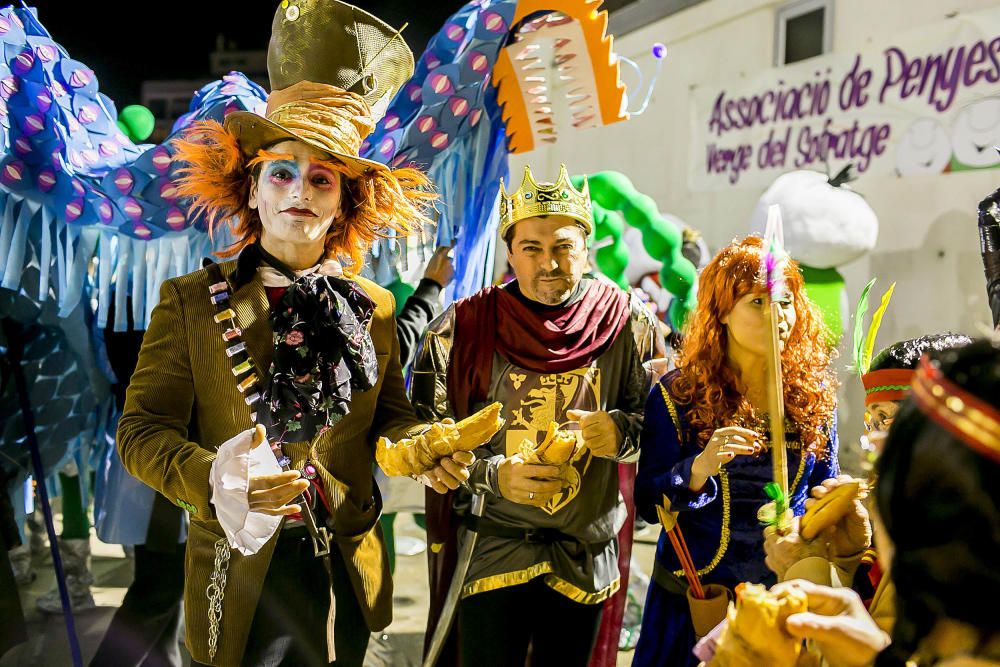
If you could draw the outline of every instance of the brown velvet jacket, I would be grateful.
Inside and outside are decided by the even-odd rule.
[[[252,426],[249,408],[239,393],[209,295],[209,279],[205,269],[165,282],[144,338],[136,370],[129,387],[116,441],[126,470],[189,512],[191,520],[186,554],[185,609],[188,649],[195,660],[206,664],[239,665],[278,533],[256,555],[246,557],[231,549],[217,654],[210,660],[208,646],[208,601],[206,593],[216,556],[215,543],[225,536],[210,503],[209,473],[219,445]],[[332,509],[331,526],[369,628],[376,632],[391,622],[392,583],[383,536],[378,523],[379,509],[373,477],[375,439],[383,435],[395,440],[415,433],[421,426],[405,394],[400,365],[393,295],[370,281],[360,278],[356,280],[377,306],[369,327],[378,359],[378,381],[372,390],[355,393],[349,415],[311,442],[289,443],[284,449],[299,469],[308,455],[315,461]],[[269,369],[273,352],[268,299],[258,277],[233,292],[230,303],[256,369]],[[235,260],[220,265],[223,275],[230,277],[237,265]]]

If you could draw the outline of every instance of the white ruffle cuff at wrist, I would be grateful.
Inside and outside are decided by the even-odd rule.
[[[246,556],[255,554],[276,532],[283,518],[251,511],[249,507],[248,489],[250,476],[276,475],[282,471],[273,452],[267,444],[252,448],[254,429],[248,429],[220,445],[210,473],[210,483],[212,488],[211,501],[215,507],[217,517],[231,546]]]

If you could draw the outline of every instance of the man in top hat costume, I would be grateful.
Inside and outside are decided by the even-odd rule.
[[[370,242],[385,228],[405,235],[427,222],[422,211],[430,196],[426,176],[413,169],[392,170],[357,156],[360,144],[373,129],[378,113],[412,73],[413,59],[397,31],[365,12],[335,0],[285,0],[275,15],[267,60],[272,89],[265,118],[249,112],[231,112],[223,125],[210,121],[196,125],[173,157],[185,165],[179,191],[205,210],[210,230],[228,220],[237,242],[224,253],[238,258],[165,282],[146,334],[118,429],[118,447],[126,469],[190,513],[185,589],[186,642],[195,662],[224,665],[361,665],[369,635],[390,623],[392,591],[385,545],[378,521],[381,504],[372,476],[377,438],[427,437],[404,393],[392,295],[356,274]],[[425,472],[442,491],[465,480],[472,455],[462,452],[436,459]],[[454,432],[455,426],[445,425],[430,433]]]
[[[439,625],[453,620],[440,615],[446,599],[461,590],[457,608],[458,644],[444,645],[442,664],[451,663],[458,648],[464,665],[523,665],[529,652],[534,665],[587,665],[599,628],[602,603],[620,587],[615,536],[625,518],[625,506],[618,492],[618,462],[635,457],[649,379],[642,363],[653,355],[658,330],[652,316],[637,300],[607,282],[584,276],[593,221],[587,185],[575,190],[563,166],[556,182],[538,183],[527,168],[520,188],[508,196],[501,183],[500,228],[517,280],[501,287],[491,287],[456,303],[430,325],[413,365],[412,398],[420,416],[461,418],[494,401],[502,402],[506,427],[476,453],[469,482],[451,496],[428,497],[428,535],[431,546],[431,607],[428,640]],[[472,557],[456,564],[456,529],[462,541],[477,535]],[[538,446],[558,441],[572,445],[559,456]]]

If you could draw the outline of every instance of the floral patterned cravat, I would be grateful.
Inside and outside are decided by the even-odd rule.
[[[270,442],[308,441],[331,427],[349,412],[353,392],[370,390],[377,380],[378,366],[369,326],[375,307],[368,295],[353,281],[338,277],[328,264],[319,266],[325,270],[296,275],[260,247],[261,261],[288,277],[290,283],[279,303],[272,309],[270,321],[273,332],[274,356],[263,391],[263,404],[258,412],[258,421],[265,426]]]

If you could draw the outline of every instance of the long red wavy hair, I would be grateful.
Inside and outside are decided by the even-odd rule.
[[[746,294],[766,292],[759,275],[764,248],[761,238],[751,236],[723,248],[704,269],[699,279],[698,305],[687,325],[677,363],[679,369],[670,386],[671,393],[677,402],[687,408],[686,420],[699,445],[704,447],[715,429],[736,423],[752,424],[753,408],[738,389],[736,373],[727,360],[727,328],[721,321]],[[786,269],[786,285],[792,297],[796,320],[782,354],[786,416],[798,431],[803,445],[809,451],[820,454],[827,441],[826,428],[831,424],[836,402],[836,381],[830,366],[834,352],[829,346],[826,328],[817,307],[805,296],[803,279],[796,262],[790,261]]]
[[[258,212],[249,206],[252,183],[262,162],[280,157],[263,151],[254,159],[246,160],[236,139],[216,121],[201,121],[193,124],[182,140],[176,141],[173,159],[184,165],[179,169],[178,194],[191,198],[193,212],[204,212],[210,236],[222,225],[229,224],[237,240],[229,247],[217,253],[221,258],[233,256],[260,238],[263,226]],[[404,237],[419,232],[425,225],[434,223],[427,215],[437,197],[427,176],[417,169],[372,170],[360,175],[353,174],[343,163],[332,160],[321,163],[340,174],[345,199],[343,216],[335,221],[328,232],[325,245],[328,257],[339,257],[349,260],[351,266],[346,268],[356,273],[360,270],[365,254],[376,239],[385,237],[389,229]]]

